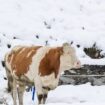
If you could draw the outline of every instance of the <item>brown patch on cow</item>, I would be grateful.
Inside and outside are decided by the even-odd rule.
[[[23,47],[19,49],[15,52],[14,50],[12,51],[11,52],[8,56],[8,59],[7,59],[9,63],[12,59],[12,56],[15,55],[15,57],[17,53],[18,54],[23,48]]]
[[[28,72],[29,68],[30,63],[31,65],[33,54],[34,56],[36,52],[40,47],[41,46],[37,46],[35,47],[26,47],[20,48],[17,50],[13,50],[9,56],[8,59],[9,63],[10,62],[12,70],[15,70],[15,74],[18,76],[20,76]]]
[[[62,47],[58,47],[56,48],[50,49],[50,50],[41,61],[39,67],[39,74],[42,76],[49,75],[54,72],[55,73],[55,77],[56,79],[59,71],[60,63],[60,57],[63,53],[63,48]]]

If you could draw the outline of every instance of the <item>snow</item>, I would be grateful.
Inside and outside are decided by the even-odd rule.
[[[80,59],[82,64],[105,65],[105,58],[97,60],[96,59],[92,59],[86,55],[83,51],[84,46],[85,47],[89,47],[93,45],[96,41],[98,47],[104,51],[101,53],[105,53],[105,0],[0,0],[0,61],[3,61],[5,53],[9,51],[10,49],[16,45],[47,45],[54,46],[58,45],[61,46],[63,42],[67,42],[71,43],[73,41],[73,46],[75,47],[77,54]],[[96,86],[92,87],[88,82],[87,84],[76,86],[68,85],[56,87],[58,88],[50,92],[47,100],[46,105],[105,105],[105,98],[104,100],[105,94],[105,86]],[[7,101],[8,105],[12,105],[12,100],[11,95],[6,92],[7,82],[4,78],[5,77],[6,77],[5,71],[0,62],[0,97],[0,101],[2,100]],[[31,97],[32,92],[26,92],[25,95],[24,101],[25,105],[34,105],[34,102],[32,102]],[[76,48],[77,44],[79,44],[81,48]],[[8,48],[7,44],[11,45],[11,48]],[[35,103],[37,103],[37,99],[35,97]],[[5,105],[5,103],[3,104],[0,103],[0,105]]]
[[[58,102],[62,103],[75,104],[75,103],[82,104],[87,102],[92,103],[93,101],[96,105],[98,102],[104,103],[105,99],[104,101],[103,93],[103,89],[105,88],[104,86],[99,88],[100,87],[95,86],[97,87],[93,87],[89,85],[91,84],[84,84],[86,85],[74,86],[71,85],[70,87],[69,85],[65,86],[60,86],[55,90],[50,92],[49,97],[47,101],[48,103],[51,102],[49,103],[53,102],[52,103],[56,102],[54,103]],[[89,91],[86,91],[87,90]]]
[[[73,85],[69,85],[61,86],[58,87],[54,90],[49,92],[48,97],[46,104],[47,105],[104,105],[105,103],[105,86],[91,86],[88,82],[87,84],[74,86]],[[33,105],[37,104],[37,99],[35,94],[35,99],[36,100],[32,101],[32,92],[25,92],[24,99],[24,104],[27,105]],[[12,105],[12,98],[11,98],[9,93],[8,95],[5,91],[5,89],[2,90],[5,92],[1,92],[0,96],[1,95],[0,99],[1,98],[2,100],[3,98],[7,100],[5,101],[10,105]]]

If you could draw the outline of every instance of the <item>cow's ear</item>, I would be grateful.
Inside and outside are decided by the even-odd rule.
[[[68,53],[70,50],[71,45],[68,43],[64,43],[63,46],[63,51],[64,53]]]
[[[68,43],[63,43],[63,47],[66,47],[71,45]]]

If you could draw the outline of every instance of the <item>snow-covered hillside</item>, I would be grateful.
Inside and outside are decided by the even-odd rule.
[[[99,64],[104,65],[105,63],[105,58],[98,60],[91,59],[83,53],[83,48],[91,46],[96,42],[98,47],[103,50],[103,53],[105,53],[105,44],[104,46],[105,40],[105,0],[0,0],[0,61],[1,62],[4,58],[4,54],[8,51],[14,46],[19,44],[20,45],[49,45],[51,46],[60,45],[64,42],[69,42],[70,44],[73,40],[73,45],[76,49],[78,55],[83,65],[84,64]],[[104,105],[105,103],[104,97],[105,97],[104,86],[97,87],[97,86],[93,87],[88,84],[80,86],[64,86],[58,87],[55,91],[50,93],[47,103],[47,105],[100,105]],[[5,75],[5,71],[1,64],[0,62],[0,64],[0,100],[5,99],[9,102],[9,105],[12,105],[11,96],[6,93],[5,91],[6,87],[6,82],[8,82],[4,80]],[[25,100],[26,105],[29,105],[29,103],[33,104],[30,97],[31,93],[26,93],[24,102]],[[78,43],[80,46],[80,48],[77,48]],[[4,105],[5,104],[0,104],[0,105]],[[69,92],[70,94],[67,93]]]
[[[55,39],[59,39],[60,38],[68,40],[68,41],[75,40],[75,43],[78,43],[83,45],[81,46],[88,45],[97,41],[98,45],[102,47],[103,48],[105,48],[102,43],[105,39],[105,17],[104,19],[105,13],[105,1],[103,0],[54,0],[4,0],[0,0],[0,33],[5,34],[9,37],[7,38],[13,38],[13,36],[17,36],[17,38],[20,38],[26,40],[30,40],[34,42],[36,41],[35,39],[35,35],[39,35],[40,38],[43,38],[43,40],[49,40],[49,35],[51,38],[51,36]]]

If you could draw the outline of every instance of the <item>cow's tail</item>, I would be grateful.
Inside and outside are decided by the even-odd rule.
[[[7,70],[8,66],[8,59],[9,53],[6,53],[4,57],[4,61],[2,61],[2,66],[6,68]]]
[[[6,62],[9,54],[7,52],[4,57],[4,60],[2,62],[2,66],[5,67],[6,67]]]
[[[12,87],[12,83],[13,79],[10,71],[8,67],[8,58],[9,54],[7,53],[4,58],[4,61],[2,61],[2,65],[5,69],[6,70],[6,74],[7,78],[6,78],[8,81],[8,87],[7,88],[8,92],[11,92]]]

